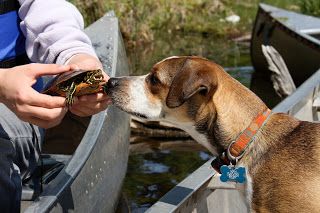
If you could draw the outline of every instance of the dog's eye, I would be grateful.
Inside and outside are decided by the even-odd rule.
[[[202,86],[201,88],[200,86],[200,89],[199,94],[205,96],[207,95],[208,91],[207,87]]]
[[[159,83],[160,82],[157,76],[153,74],[150,76],[150,80],[151,84],[153,84],[154,85]]]

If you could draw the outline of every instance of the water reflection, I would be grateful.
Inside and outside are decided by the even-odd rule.
[[[192,152],[192,150],[188,151],[156,151],[151,153],[131,155],[129,158],[129,162],[127,174],[124,186],[124,195],[128,198],[130,207],[133,212],[143,212],[159,199],[167,192],[211,157],[208,152],[202,151]]]
[[[160,173],[164,173],[169,171],[169,167],[164,165],[160,163],[157,163],[152,161],[144,160],[143,163],[142,169],[142,173],[147,174]]]
[[[207,161],[212,157],[211,155],[205,152],[201,152],[203,151],[199,152],[199,156],[202,160],[206,162]]]

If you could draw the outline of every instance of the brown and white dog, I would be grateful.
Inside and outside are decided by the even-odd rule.
[[[267,106],[253,93],[230,76],[218,65],[203,58],[187,56],[183,57],[170,57],[154,65],[150,73],[144,76],[132,77],[111,78],[108,83],[108,93],[116,106],[129,113],[151,120],[162,120],[169,121],[187,132],[195,139],[215,155],[219,155],[222,151],[227,149],[229,145],[242,131],[248,127],[256,116],[266,110]],[[252,212],[320,212],[320,124],[300,121],[285,114],[271,114],[265,125],[257,132],[254,140],[245,152],[240,163],[246,167],[248,172],[247,197]]]

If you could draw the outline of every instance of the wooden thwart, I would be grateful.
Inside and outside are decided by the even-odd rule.
[[[131,135],[134,136],[140,136],[153,138],[172,139],[190,139],[191,137],[185,132],[177,128],[170,124],[165,122],[155,121],[147,121],[134,116],[132,116],[132,119],[130,124],[131,128]]]

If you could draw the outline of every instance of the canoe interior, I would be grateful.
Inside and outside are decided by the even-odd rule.
[[[180,212],[235,212],[240,213],[249,212],[247,207],[244,202],[242,196],[237,190],[224,190],[226,189],[212,190],[207,187],[211,179],[215,172],[211,167],[210,164],[213,159],[211,159],[199,168],[166,194],[156,203],[146,211],[149,213]],[[314,74],[295,91],[295,92],[273,108],[273,112],[280,112],[287,113],[301,120],[319,122],[320,120],[320,69]]]
[[[129,150],[129,137],[130,131],[129,120],[129,116],[114,107],[109,107],[108,109],[92,116],[88,127],[78,147],[73,155],[67,160],[66,164],[58,175],[48,184],[44,186],[44,190],[37,200],[30,203],[30,201],[22,201],[22,205],[30,205],[24,212],[67,212],[71,211],[78,212],[113,212],[116,208],[118,199],[120,195],[122,184],[126,172]],[[114,76],[129,75],[129,71],[128,64],[119,27],[118,20],[112,12],[107,14],[96,22],[88,27],[85,31],[91,39],[105,70],[111,77]]]
[[[313,29],[320,29],[320,19],[302,15],[275,8],[269,6],[267,11],[266,5],[260,5],[252,35],[251,52],[252,62],[257,72],[269,73],[268,66],[266,61],[262,53],[261,44],[273,46],[281,55],[286,63],[291,75],[295,82],[296,86],[300,85],[318,69],[320,65],[319,56],[320,58],[320,42],[318,39],[310,40],[305,33],[300,33]],[[303,29],[301,25],[298,25],[298,21],[303,17],[308,19],[301,24],[308,23],[308,27]],[[305,55],[309,57],[301,57]],[[314,25],[312,29],[312,24]]]
[[[274,107],[280,100],[275,93],[270,78],[270,72],[268,68],[268,64],[262,52],[261,45],[271,45],[278,51],[283,58],[297,88],[316,71],[320,66],[320,18],[308,16],[280,9],[264,4],[260,4],[252,33],[251,48],[251,60],[256,72],[252,78],[251,89],[269,105],[269,107]]]

